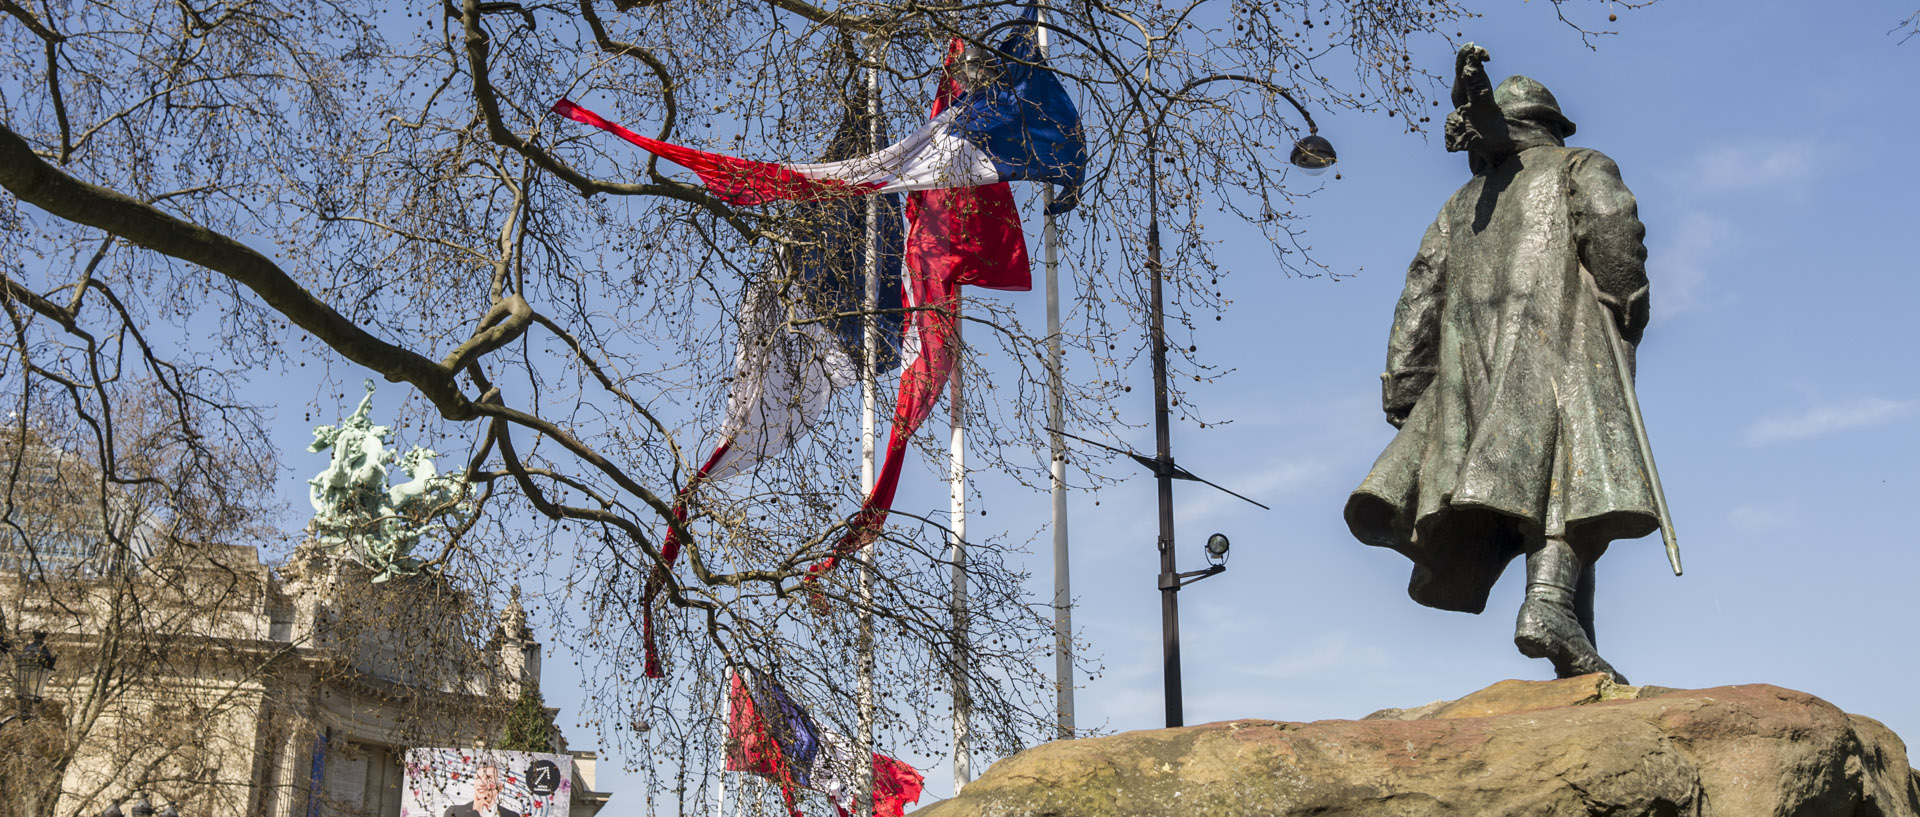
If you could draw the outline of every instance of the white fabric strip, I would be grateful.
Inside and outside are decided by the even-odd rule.
[[[954,122],[960,108],[956,106],[947,110],[902,140],[875,153],[838,162],[786,165],[789,169],[809,178],[838,180],[857,185],[878,184],[877,194],[989,184],[1000,181],[990,157],[960,136]]]
[[[716,480],[740,474],[785,451],[817,425],[833,392],[857,382],[858,367],[825,322],[789,324],[786,305],[778,294],[758,284],[748,291],[740,316],[740,331],[726,416],[719,437],[733,444],[707,477]],[[814,316],[802,309],[796,309],[795,320],[805,320]]]
[[[902,299],[905,310],[899,368],[904,372],[912,367],[922,352],[922,340],[919,329],[917,308],[920,306],[914,286],[909,282],[902,282]]]
[[[843,809],[851,812],[854,802],[855,757],[851,740],[844,736],[822,728],[818,735],[819,748],[808,776],[812,787],[826,795],[829,800]]]

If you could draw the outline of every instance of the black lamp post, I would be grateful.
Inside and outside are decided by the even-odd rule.
[[[1149,211],[1147,264],[1150,277],[1150,325],[1156,447],[1156,455],[1147,466],[1156,474],[1159,518],[1158,548],[1162,560],[1159,579],[1162,601],[1166,726],[1175,728],[1184,724],[1182,696],[1177,592],[1185,585],[1222,572],[1228,544],[1226,537],[1215,533],[1206,546],[1210,559],[1218,559],[1205,570],[1180,574],[1175,556],[1172,484],[1173,479],[1201,480],[1175,465],[1170,449],[1170,419],[1163,303],[1163,277],[1158,209],[1159,158],[1157,152],[1157,133],[1173,101],[1183,99],[1189,91],[1210,82],[1230,80],[1256,84],[1289,101],[1308,124],[1311,134],[1297,141],[1288,160],[1312,176],[1323,172],[1338,160],[1330,142],[1319,135],[1308,111],[1282,89],[1269,82],[1245,75],[1221,74],[1195,79],[1167,98],[1145,133],[1149,172],[1148,201]],[[1146,118],[1137,93],[1132,97],[1137,111]]]
[[[24,703],[36,704],[42,701],[45,685],[55,665],[55,657],[45,645],[46,632],[36,631],[33,635],[33,640],[24,647],[16,658],[16,696]]]
[[[46,682],[55,664],[55,658],[44,642],[47,634],[43,631],[35,631],[31,641],[22,647],[14,657],[14,694],[17,704],[16,712],[0,720],[0,727],[15,720],[23,721],[32,719],[31,705],[41,703]],[[13,646],[5,637],[4,617],[0,617],[0,654],[5,654],[13,651]]]
[[[1149,172],[1147,264],[1150,280],[1149,326],[1154,397],[1156,454],[1150,457],[1053,429],[1065,436],[1131,457],[1156,475],[1158,501],[1159,531],[1157,545],[1162,561],[1157,583],[1162,595],[1163,651],[1166,726],[1176,727],[1184,725],[1177,592],[1184,586],[1223,572],[1230,544],[1226,536],[1215,532],[1205,544],[1209,568],[1183,573],[1178,571],[1174,548],[1172,481],[1181,480],[1198,481],[1267,510],[1263,504],[1204,479],[1175,464],[1170,449],[1170,418],[1163,297],[1164,270],[1162,266],[1158,206],[1159,163],[1157,133],[1173,101],[1184,99],[1189,91],[1210,82],[1231,80],[1255,84],[1289,101],[1307,123],[1311,133],[1295,142],[1288,162],[1309,175],[1321,175],[1338,161],[1331,143],[1319,135],[1309,113],[1282,88],[1259,78],[1234,74],[1219,74],[1193,80],[1168,97],[1145,131]],[[1128,87],[1134,108],[1145,121],[1147,113],[1136,88]]]
[[[1127,455],[1144,465],[1156,475],[1159,519],[1158,549],[1161,556],[1159,585],[1162,595],[1166,722],[1168,727],[1183,726],[1177,594],[1182,586],[1222,572],[1229,541],[1219,533],[1210,537],[1207,548],[1210,566],[1203,570],[1180,574],[1174,554],[1172,480],[1179,479],[1198,481],[1264,508],[1268,507],[1199,477],[1175,464],[1170,451],[1170,418],[1164,322],[1163,270],[1158,212],[1160,161],[1158,154],[1158,131],[1174,102],[1186,100],[1189,92],[1213,82],[1232,81],[1254,85],[1287,101],[1306,123],[1309,133],[1296,141],[1287,161],[1309,175],[1320,175],[1337,163],[1337,154],[1329,141],[1321,136],[1309,112],[1280,85],[1251,75],[1224,73],[1194,78],[1164,97],[1151,121],[1142,88],[1134,83],[1129,68],[1103,56],[1126,91],[1132,107],[1145,125],[1145,150],[1149,174],[1147,264],[1150,280],[1149,326],[1154,397],[1156,449],[1152,458],[1049,428],[1053,432]],[[993,27],[988,34],[1010,25],[1036,25],[1087,46],[1092,54],[1101,55],[1101,51],[1073,32],[1048,24],[1020,20]],[[969,70],[984,70],[983,66],[969,66]]]

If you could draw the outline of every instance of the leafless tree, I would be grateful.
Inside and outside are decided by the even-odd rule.
[[[128,780],[157,790],[188,781],[201,782],[206,806],[248,795],[220,782],[220,762],[244,704],[234,694],[247,676],[263,673],[273,657],[238,647],[245,615],[264,604],[263,571],[244,573],[246,562],[260,567],[254,548],[274,537],[260,487],[272,461],[227,445],[213,421],[223,409],[187,405],[143,376],[133,358],[110,379],[99,375],[120,365],[112,345],[75,351],[16,316],[14,341],[5,357],[8,417],[0,438],[0,603],[17,649],[28,631],[48,632],[59,662],[50,708],[4,734],[0,810],[25,817],[42,817]],[[207,679],[234,679],[229,689],[209,691]],[[87,773],[69,776],[79,763]]]
[[[495,616],[437,575],[376,586],[370,572],[307,547],[286,548],[271,494],[274,457],[251,454],[207,421],[221,412],[184,409],[174,395],[145,378],[95,379],[85,371],[90,355],[65,358],[40,332],[28,330],[7,350],[9,422],[0,431],[0,609],[13,647],[23,647],[29,632],[43,633],[57,661],[46,699],[0,730],[0,815],[30,817],[97,813],[136,794],[202,814],[282,814],[271,803],[303,800],[307,777],[291,773],[298,753],[323,728],[316,704],[325,689],[348,693],[398,732],[435,745],[489,739],[509,708],[513,667],[501,665]],[[358,814],[360,803],[332,804],[334,814]]]
[[[38,360],[55,353],[67,378],[144,378],[204,430],[266,462],[261,428],[238,397],[254,370],[362,366],[418,394],[403,433],[445,450],[460,442],[484,521],[430,555],[447,580],[496,599],[508,580],[545,570],[568,577],[540,600],[593,658],[596,728],[636,757],[711,758],[725,664],[770,667],[825,720],[849,731],[857,615],[878,621],[883,734],[929,751],[942,740],[951,631],[942,520],[895,517],[872,565],[876,594],[864,605],[843,570],[820,584],[822,605],[801,587],[808,567],[831,552],[858,500],[854,395],[840,395],[813,436],[748,476],[696,491],[684,524],[673,507],[721,411],[742,292],[783,282],[767,258],[815,246],[844,222],[817,205],[734,208],[654,158],[545,113],[567,95],[665,140],[775,160],[813,160],[843,128],[867,129],[865,71],[880,70],[883,124],[897,134],[920,122],[949,37],[995,46],[1020,5],[744,0],[652,0],[366,4],[335,0],[212,0],[204,4],[0,0],[0,173],[5,302],[18,339],[4,375],[24,404],[63,386]],[[1125,368],[1146,346],[1141,252],[1150,187],[1167,231],[1175,407],[1188,421],[1211,422],[1177,385],[1220,375],[1197,354],[1196,324],[1232,300],[1208,227],[1238,217],[1265,232],[1279,267],[1300,275],[1330,274],[1304,255],[1285,156],[1308,126],[1302,111],[1353,110],[1385,114],[1420,132],[1431,122],[1437,78],[1412,64],[1408,44],[1421,37],[1454,38],[1472,13],[1465,0],[1068,0],[1051,9],[1055,65],[1079,97],[1093,159],[1082,206],[1062,224],[1077,296],[1065,340],[1072,353],[1068,424],[1087,437],[1119,432]],[[1024,595],[1012,539],[973,542],[970,651],[978,750],[1010,753],[1048,730],[1051,685],[1034,667],[1051,645],[1040,605]],[[975,462],[1043,485],[1043,337],[1000,301],[967,300]],[[659,570],[667,678],[640,680],[639,598]],[[668,802],[703,797],[700,762],[658,765],[653,789]],[[1082,485],[1104,479],[1100,460],[1074,459]],[[669,531],[687,544],[670,571],[661,551]]]

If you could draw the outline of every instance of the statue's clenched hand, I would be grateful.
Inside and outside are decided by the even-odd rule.
[[[1452,90],[1452,100],[1456,107],[1447,117],[1444,127],[1445,144],[1449,152],[1477,150],[1484,160],[1498,153],[1509,144],[1506,126],[1501,110],[1494,101],[1494,87],[1482,64],[1491,58],[1486,49],[1469,42],[1460,48],[1456,56],[1456,75]]]
[[[1470,42],[1461,46],[1456,55],[1456,75],[1452,90],[1452,103],[1457,108],[1479,100],[1491,101],[1493,87],[1483,67],[1484,62],[1491,61],[1490,53],[1482,47]]]

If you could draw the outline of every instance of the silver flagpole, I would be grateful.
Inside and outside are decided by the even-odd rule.
[[[1057,737],[1071,739],[1075,730],[1069,546],[1065,450],[1062,432],[1064,428],[1064,398],[1058,269],[1058,240],[1054,214],[1043,210],[1043,238],[1048,338],[1048,409],[1052,510],[1054,589],[1053,607],[1054,615],[1057,710]],[[1041,25],[1037,32],[1039,52],[1044,60],[1049,52],[1048,29]],[[1054,199],[1053,186],[1044,185],[1043,200],[1049,211]],[[1039,13],[1040,22],[1048,22],[1047,6],[1042,2]]]
[[[719,748],[720,760],[717,776],[713,813],[714,817],[725,817],[727,774],[726,769],[726,749],[728,714],[727,694],[723,689],[731,685],[723,683],[717,726],[720,736]]]
[[[855,815],[869,817],[873,814],[873,737],[875,714],[873,679],[875,665],[871,609],[873,594],[870,564],[874,547],[870,540],[860,548],[858,562],[858,632],[857,729],[854,749],[855,783]],[[877,357],[879,341],[875,311],[879,308],[879,198],[871,196],[867,199],[862,384],[862,498],[870,494],[875,482],[875,426],[877,399]],[[879,151],[880,105],[878,65],[884,54],[884,44],[876,37],[868,41],[869,65],[868,82],[869,151]]]
[[[971,779],[968,740],[970,736],[970,696],[966,675],[969,644],[968,587],[965,536],[967,508],[965,450],[965,427],[966,419],[963,385],[964,376],[960,358],[962,335],[960,317],[961,299],[956,287],[953,304],[954,326],[951,340],[954,360],[951,376],[950,405],[951,429],[950,452],[950,556],[952,563],[951,617],[953,632],[952,676],[954,789],[956,796]]]

